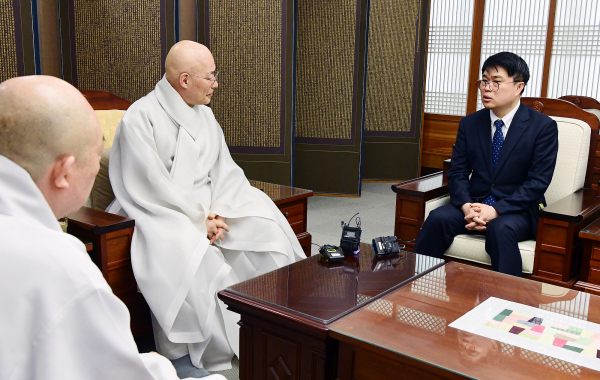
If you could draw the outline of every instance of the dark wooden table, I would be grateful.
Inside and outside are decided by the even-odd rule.
[[[335,379],[337,375],[337,342],[329,336],[329,325],[345,315],[369,304],[400,286],[444,264],[443,260],[406,252],[394,257],[382,259],[376,258],[370,245],[361,244],[359,256],[348,256],[343,263],[325,263],[320,260],[321,255],[316,255],[266,274],[236,285],[219,292],[219,298],[227,304],[229,309],[241,315],[240,327],[240,380],[285,378],[302,379]]]
[[[466,378],[491,379],[600,379],[599,372],[558,359],[480,336],[464,332],[448,326],[490,296],[552,311],[596,323],[600,323],[600,297],[547,284],[506,275],[458,263],[449,263],[352,314],[330,325],[331,337],[339,341],[339,380],[386,379],[413,378],[418,379],[461,379]]]

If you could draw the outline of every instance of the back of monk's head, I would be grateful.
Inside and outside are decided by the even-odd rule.
[[[102,132],[92,107],[78,90],[66,82],[54,77],[46,76],[30,76],[10,79],[0,84],[0,153],[27,171],[38,187],[56,216],[60,217],[82,206],[89,194],[99,167],[99,158],[102,148]]]
[[[26,170],[36,182],[42,176],[50,164],[61,155],[70,154],[83,164],[87,158],[86,154],[91,143],[97,139],[97,129],[93,119],[95,116],[90,105],[76,88],[58,78],[47,76],[29,76],[10,79],[0,84],[0,153]]]

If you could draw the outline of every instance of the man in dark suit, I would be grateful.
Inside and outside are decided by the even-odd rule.
[[[486,252],[490,255],[493,270],[522,277],[522,264],[518,242],[536,237],[538,216],[541,205],[545,205],[544,194],[551,181],[555,166],[558,149],[558,131],[556,121],[520,103],[520,97],[529,78],[529,70],[525,61],[514,53],[502,52],[489,57],[484,63],[482,69],[482,80],[478,81],[482,101],[485,108],[461,119],[451,162],[451,168],[448,172],[448,181],[451,203],[431,212],[417,238],[415,252],[440,258],[458,234],[486,234]]]

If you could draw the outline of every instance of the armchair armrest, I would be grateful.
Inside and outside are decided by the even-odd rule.
[[[577,224],[587,220],[595,219],[600,211],[600,200],[595,189],[581,189],[549,205],[541,211],[539,217],[557,220]]]
[[[447,180],[445,180],[443,173],[435,173],[408,181],[393,185],[391,187],[393,191],[399,195],[412,196],[422,198],[426,201],[435,198],[448,194],[448,189]]]
[[[100,235],[120,230],[127,228],[134,227],[135,223],[133,219],[113,214],[87,207],[82,207],[81,209],[68,215],[69,227],[75,226],[77,230],[90,231],[97,235]]]
[[[109,276],[112,271],[130,262],[130,247],[135,223],[133,219],[82,206],[80,210],[67,215],[68,221],[68,225],[67,232],[77,237],[82,240],[92,241],[93,249],[89,252],[92,259],[99,268],[108,282],[111,283]],[[113,287],[113,291],[117,294],[118,290]]]
[[[394,232],[395,236],[405,241],[409,241],[406,245],[407,250],[412,250],[414,247],[414,242],[424,222],[426,203],[431,200],[448,194],[448,188],[447,181],[444,181],[443,173],[440,172],[425,176],[398,184],[392,185],[392,189],[396,194],[396,210]]]
[[[538,227],[536,242],[534,268],[532,278],[562,286],[572,287],[579,276],[582,251],[578,236],[580,230],[585,226],[600,216],[600,200],[595,189],[583,188],[549,205],[539,212]]]

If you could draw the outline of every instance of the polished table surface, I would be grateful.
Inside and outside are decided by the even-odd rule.
[[[324,325],[360,307],[360,305],[374,298],[386,293],[436,267],[444,264],[444,260],[406,252],[394,257],[377,258],[370,245],[361,243],[359,253],[355,256],[346,256],[345,261],[341,263],[329,263],[321,261],[321,255],[316,255],[266,274],[230,287],[219,293],[226,298],[231,298],[226,294],[237,295],[237,298],[251,299],[262,304],[267,304],[272,309],[281,310],[289,314],[295,314]]]
[[[249,180],[250,184],[266,193],[276,205],[280,204],[283,201],[287,201],[304,198],[308,197],[313,195],[313,191],[305,189],[270,183],[261,181],[253,180]]]
[[[450,263],[385,296],[371,304],[340,319],[329,326],[331,336],[339,341],[377,354],[371,358],[385,357],[394,362],[402,362],[430,373],[442,373],[442,377],[489,379],[575,379],[600,378],[599,372],[558,359],[480,336],[467,333],[447,326],[489,297],[496,297],[600,324],[600,297],[571,290],[456,263]],[[357,361],[351,378],[360,378],[365,369],[372,372],[364,378],[373,378],[378,368],[368,368],[373,362],[361,361],[360,355],[355,354]]]

